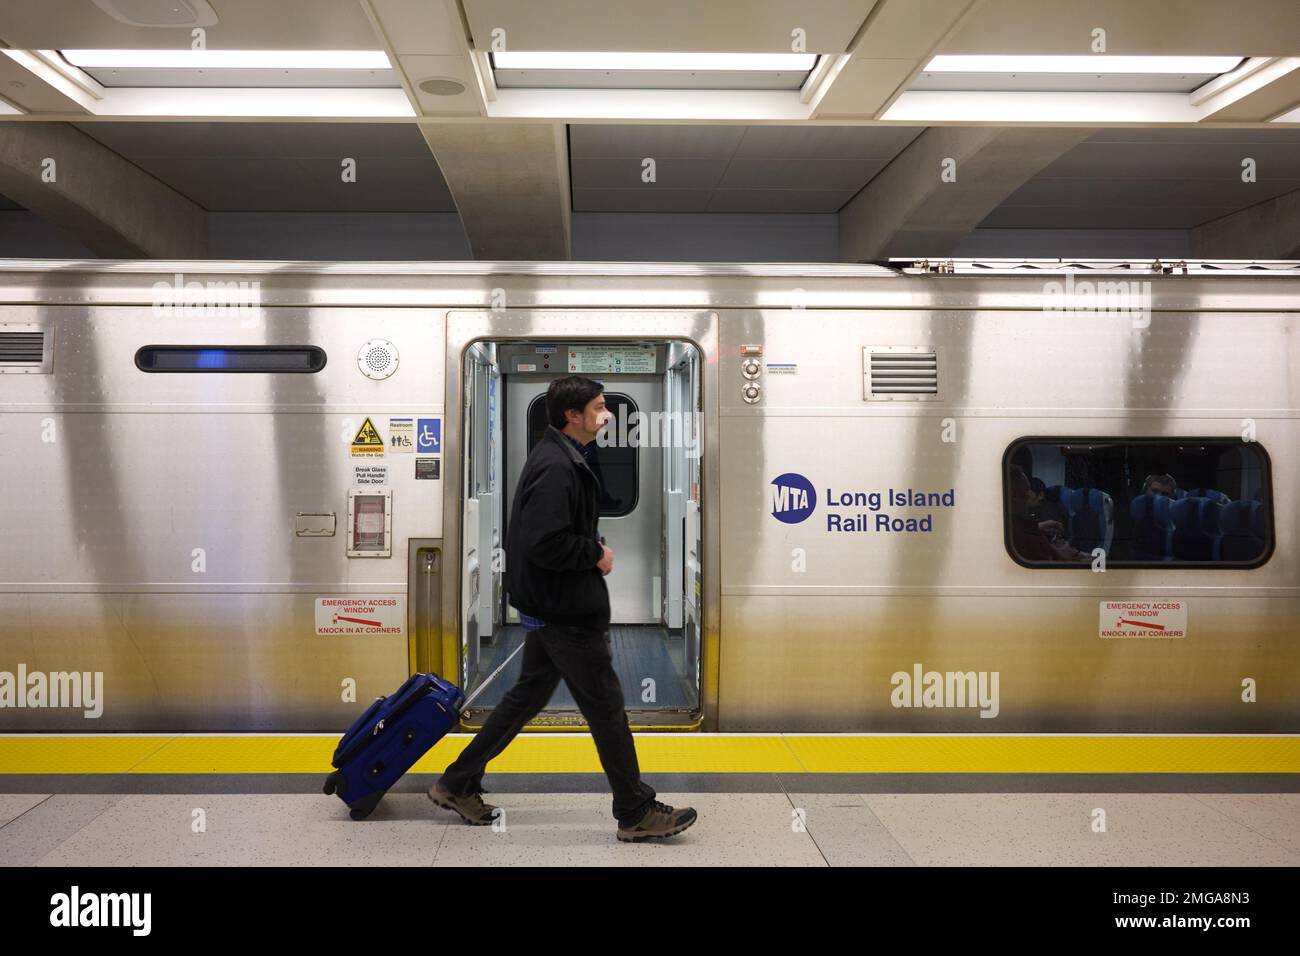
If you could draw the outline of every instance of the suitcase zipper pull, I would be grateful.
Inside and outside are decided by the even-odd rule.
[[[381,718],[376,724],[372,732],[372,736],[378,735],[378,733],[382,731],[384,727],[384,722]]]

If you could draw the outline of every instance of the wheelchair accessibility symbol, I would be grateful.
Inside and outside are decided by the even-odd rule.
[[[432,453],[436,454],[441,452],[441,420],[437,418],[420,418],[417,422],[417,453],[426,454]]]

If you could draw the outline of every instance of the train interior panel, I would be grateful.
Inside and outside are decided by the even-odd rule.
[[[510,658],[525,636],[516,609],[506,601],[504,563],[507,524],[523,464],[548,427],[546,395],[550,383],[568,374],[585,374],[604,385],[609,421],[589,450],[591,466],[601,484],[599,531],[615,555],[615,572],[609,575],[612,652],[631,720],[638,726],[686,726],[699,721],[702,617],[700,578],[700,352],[684,341],[606,341],[568,338],[543,341],[479,340],[466,349],[464,365],[461,627],[461,670],[468,694],[505,663],[500,677],[478,699],[466,722],[475,726],[510,687],[522,666],[520,657]],[[584,721],[567,687],[561,683],[536,725],[574,725]]]

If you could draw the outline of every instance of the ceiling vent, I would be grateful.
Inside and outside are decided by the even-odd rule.
[[[22,373],[47,374],[52,371],[52,333],[36,325],[0,324],[0,373]]]
[[[422,81],[417,85],[420,90],[431,95],[440,96],[454,96],[465,92],[465,84],[456,79],[444,77],[432,77]]]
[[[863,347],[864,400],[904,401],[909,400],[930,400],[938,397],[938,381],[937,354],[933,349],[913,346],[890,346],[886,347]]]
[[[180,28],[189,27],[205,27],[217,24],[218,16],[206,0],[93,0],[94,4],[119,23],[140,27]]]

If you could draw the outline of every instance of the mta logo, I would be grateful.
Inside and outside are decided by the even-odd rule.
[[[805,521],[813,512],[816,505],[816,493],[810,481],[802,475],[795,473],[785,473],[772,480],[772,515],[782,522],[791,524]]]

